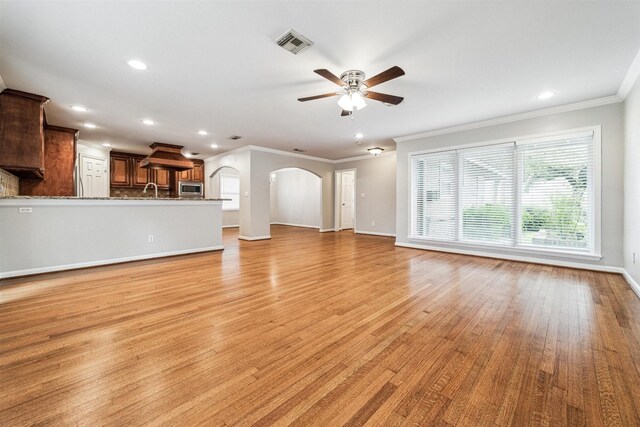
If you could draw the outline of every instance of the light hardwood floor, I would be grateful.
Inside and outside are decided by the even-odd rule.
[[[0,425],[261,425],[332,426],[387,425],[517,425],[640,425],[640,301],[618,275],[447,254],[394,247],[393,239],[274,226],[271,241],[237,242],[234,230],[225,230],[225,251],[0,281]]]

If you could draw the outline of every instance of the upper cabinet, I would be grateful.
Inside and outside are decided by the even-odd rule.
[[[132,178],[134,187],[143,187],[147,185],[147,183],[152,182],[151,176],[152,174],[152,170],[145,168],[140,167],[140,162],[147,156],[132,156],[133,168],[133,173]]]
[[[177,172],[178,181],[195,181],[204,182],[204,160],[192,159],[194,164],[194,168],[185,171]]]
[[[20,177],[32,177],[43,178],[45,171],[44,126],[45,120],[44,105],[48,102],[48,98],[42,96],[10,89],[5,89],[0,95],[0,167]]]
[[[44,132],[45,147],[44,160],[44,167],[45,173],[43,178],[23,178],[20,180],[19,191],[19,195],[38,196],[74,196],[76,192],[74,178],[74,171],[76,155],[76,144],[79,130],[49,125],[45,123]]]
[[[170,171],[166,169],[157,169],[152,171],[153,175],[152,176],[152,180],[158,187],[158,189],[170,189]]]
[[[124,153],[119,153],[111,152],[110,159],[110,169],[111,173],[110,180],[110,185],[113,187],[128,187],[132,186],[132,164],[131,155]]]

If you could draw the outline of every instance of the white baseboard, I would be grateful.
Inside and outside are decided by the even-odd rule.
[[[624,269],[620,267],[583,263],[570,261],[556,260],[509,254],[495,254],[490,252],[453,248],[449,248],[430,246],[399,242],[395,242],[396,246],[409,248],[443,252],[482,257],[523,262],[556,266],[580,269],[624,274]]]
[[[622,269],[622,273],[621,273],[630,287],[638,297],[639,299],[640,297],[640,286],[633,278],[628,272],[626,269]]]
[[[319,229],[319,227],[317,226],[308,225],[300,224],[287,223],[281,222],[272,222],[269,224],[274,225],[279,225],[297,227],[308,228]]]
[[[371,231],[355,230],[354,232],[357,234],[373,235],[377,236],[390,237],[396,237],[396,235],[391,233],[375,232]]]
[[[4,272],[0,272],[0,279],[46,273],[92,267],[129,262],[180,255],[211,251],[225,249],[222,245],[208,247],[174,251],[159,253],[139,255],[121,258],[116,258],[104,260],[91,261],[79,263],[42,267]]]
[[[239,225],[225,225],[227,226],[222,226],[223,230],[225,228],[239,228]]]
[[[250,236],[243,236],[241,235],[237,237],[241,240],[252,241],[260,240],[264,240],[271,239],[271,237],[270,235],[262,236],[254,236],[256,237]]]
[[[318,231],[322,233],[329,232],[334,232],[337,230],[333,228],[329,228],[327,229],[321,229]]]

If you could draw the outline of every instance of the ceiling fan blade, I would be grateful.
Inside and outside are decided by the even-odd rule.
[[[385,71],[382,72],[364,81],[363,84],[370,88],[374,86],[382,83],[396,78],[404,75],[405,73],[400,67],[394,66]]]
[[[343,86],[346,84],[336,76],[326,69],[316,69],[318,70],[314,70],[314,72],[339,86]]]
[[[352,112],[346,110],[342,110],[341,115],[341,116],[345,117],[343,116],[349,116]]]
[[[386,103],[397,105],[402,102],[404,98],[402,97],[387,94],[376,92],[371,91],[367,91],[364,95],[365,97]]]
[[[329,97],[336,96],[336,93],[327,93],[325,94],[308,97],[302,98],[298,98],[298,101],[303,102],[318,99]]]

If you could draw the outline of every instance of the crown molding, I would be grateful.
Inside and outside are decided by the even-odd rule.
[[[633,87],[635,83],[640,75],[640,51],[639,49],[627,72],[621,84],[617,94],[620,98],[625,99],[628,94]]]
[[[624,100],[616,94],[610,96],[569,104],[508,116],[476,122],[414,134],[393,138],[396,143],[406,142],[424,138],[448,134],[514,122],[539,117],[601,106],[622,102]]]
[[[318,157],[296,153],[291,153],[286,151],[253,145],[247,145],[236,149],[205,158],[204,161],[207,162],[213,161],[220,157],[249,150],[263,152],[297,158],[301,158],[325,163],[334,164],[360,160],[364,160],[373,159],[377,157],[383,157],[395,153],[395,151],[386,151],[376,156],[370,154],[354,157],[335,160]]]
[[[248,149],[256,151],[265,152],[275,154],[283,155],[291,157],[301,158],[305,159],[318,161],[328,163],[334,163],[334,160],[318,157],[297,153],[291,153],[286,151],[275,149],[259,146],[251,145],[247,145]]]
[[[371,154],[367,154],[360,156],[335,160],[332,162],[335,164],[343,163],[347,162],[363,160],[369,160],[382,157],[388,156],[392,154],[395,154],[397,152],[394,150],[392,151],[385,151],[375,156]]]

